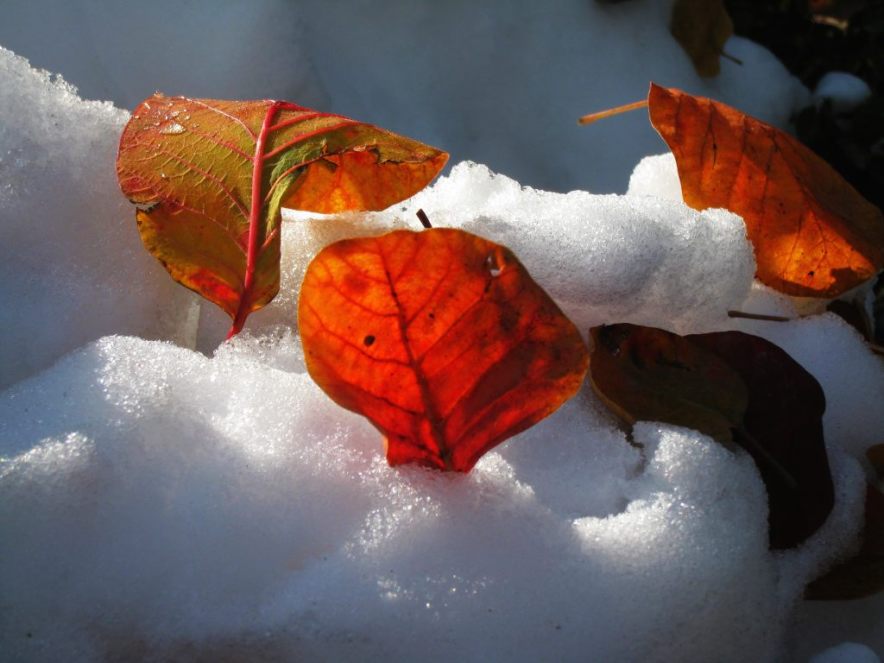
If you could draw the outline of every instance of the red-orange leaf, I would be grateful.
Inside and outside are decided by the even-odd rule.
[[[138,208],[136,218],[144,244],[176,280],[218,305],[233,318],[232,334],[240,330],[248,314],[268,304],[278,292],[281,206],[326,213],[350,210],[380,210],[414,194],[432,180],[448,158],[444,152],[360,122],[278,101],[235,101],[168,98],[158,93],[137,107],[123,133],[116,167],[123,192]]]
[[[758,279],[783,292],[794,296],[834,297],[873,277],[884,265],[884,217],[879,209],[867,201],[825,162],[791,136],[722,103],[651,84],[648,100],[651,121],[675,155],[685,203],[696,209],[725,208],[743,216],[756,254]]]
[[[457,229],[433,229],[421,232],[397,231],[380,237],[344,240],[327,247],[309,264],[299,300],[299,324],[308,370],[315,381],[340,405],[366,416],[385,436],[390,465],[413,462],[445,470],[468,471],[486,451],[552,413],[578,390],[587,369],[587,350],[577,330],[507,248]]]

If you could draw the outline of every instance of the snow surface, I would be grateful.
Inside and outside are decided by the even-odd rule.
[[[851,109],[865,101],[871,94],[871,89],[865,81],[849,73],[833,71],[823,75],[818,82],[814,90],[813,95],[815,101],[830,100],[835,110],[846,111]]]
[[[283,230],[283,290],[238,339],[219,345],[229,321],[175,285],[140,247],[129,204],[121,199],[113,172],[114,147],[126,114],[107,104],[79,101],[70,87],[0,50],[0,226],[6,254],[0,298],[5,316],[0,364],[0,441],[0,651],[12,661],[190,660],[522,660],[771,661],[820,654],[823,660],[874,660],[868,647],[847,643],[821,653],[848,638],[884,650],[879,623],[858,612],[849,636],[801,645],[791,622],[805,584],[854,547],[861,516],[864,476],[856,457],[884,434],[884,367],[848,326],[829,314],[780,324],[730,320],[727,309],[795,315],[793,302],[753,282],[754,261],[740,218],[723,211],[694,212],[681,203],[672,157],[648,157],[634,169],[627,196],[538,192],[477,164],[462,163],[416,198],[382,213],[331,217],[287,214]],[[635,448],[588,387],[551,417],[485,456],[467,477],[385,465],[377,432],[364,420],[335,406],[306,376],[293,314],[300,280],[308,258],[334,239],[417,225],[413,213],[421,206],[437,226],[462,227],[508,245],[579,326],[629,320],[686,332],[739,327],[778,342],[820,380],[829,403],[823,423],[836,486],[836,507],[825,526],[799,549],[774,554],[767,550],[765,491],[753,463],[694,431],[647,422],[635,426]],[[288,3],[224,4],[208,19],[196,5],[163,3],[117,14],[114,2],[79,6],[36,1],[19,4],[0,28],[0,44],[18,27],[31,46],[139,99],[153,91],[153,67],[131,67],[149,45],[157,52],[156,68],[191,94],[234,96],[248,84],[292,86],[328,95],[334,110],[375,121],[479,160],[497,163],[535,185],[622,187],[638,158],[663,147],[623,117],[594,134],[570,125],[579,113],[639,98],[650,77],[715,96],[779,123],[807,94],[764,49],[734,38],[725,49],[745,62],[741,69],[725,60],[720,78],[702,85],[664,30],[667,3],[569,3],[539,14],[535,4],[515,3],[505,17],[463,2],[443,11],[435,6],[304,3],[298,24],[312,27],[296,45],[266,28],[286,24]],[[262,57],[324,52],[326,58],[295,62],[287,75],[265,79],[208,68],[198,89],[173,51],[154,48],[179,33],[196,35],[185,57],[208,67],[214,38],[262,72]],[[48,6],[88,31],[96,12],[105,12],[107,33],[96,29],[90,41],[39,30]],[[117,55],[127,17],[156,17],[155,29],[131,34],[131,54]],[[819,604],[799,612],[805,630],[833,635]],[[471,25],[442,67],[432,54],[461,25]],[[248,50],[249,35],[266,35],[267,49]],[[400,77],[383,68],[408,52]],[[228,39],[233,19],[243,28],[244,42]],[[382,21],[396,39],[373,40]],[[355,60],[373,75],[344,71]],[[185,32],[198,19],[206,30]],[[82,67],[94,56],[103,67]],[[528,76],[522,92],[512,81]]]
[[[879,663],[879,658],[873,651],[864,645],[858,643],[846,642],[830,648],[812,657],[808,663]]]
[[[128,114],[107,102],[82,101],[66,82],[29,67],[27,61],[0,47],[0,243],[4,254],[0,266],[0,328],[4,329],[0,350],[0,389],[46,366],[62,354],[100,336],[116,332],[192,343],[197,310],[188,305],[196,300],[169,279],[162,267],[145,252],[133,225],[132,207],[119,193],[114,166],[117,144]]]

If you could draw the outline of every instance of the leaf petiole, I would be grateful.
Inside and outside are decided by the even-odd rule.
[[[578,125],[584,125],[589,124],[605,118],[646,107],[648,106],[648,100],[644,99],[639,101],[626,104],[613,108],[585,115],[578,119]]]

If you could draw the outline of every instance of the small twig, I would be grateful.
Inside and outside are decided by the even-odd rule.
[[[416,215],[420,221],[423,227],[427,229],[431,229],[433,227],[428,217],[423,209],[417,209]]]
[[[793,320],[790,318],[779,316],[743,312],[734,310],[728,310],[728,317],[733,318],[739,318],[755,320],[778,322],[787,322]]]
[[[589,124],[602,119],[648,106],[648,101],[645,99],[640,101],[627,104],[606,110],[588,114],[583,116],[578,119],[578,124],[583,125]]]
[[[737,64],[741,66],[745,63],[742,60],[735,57],[722,50],[720,52],[720,56]]]

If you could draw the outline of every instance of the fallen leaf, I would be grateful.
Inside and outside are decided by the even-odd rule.
[[[727,12],[723,0],[676,0],[672,8],[669,27],[671,33],[691,59],[695,69],[700,76],[707,77],[716,76],[720,70],[720,57],[725,43],[733,33],[733,23]]]
[[[661,421],[698,430],[726,444],[733,440],[732,431],[741,425],[747,408],[748,396],[744,382],[728,364],[697,345],[680,336],[659,329],[628,324],[596,326],[590,330],[592,342],[590,377],[594,391],[610,408],[629,424],[642,420]]]
[[[816,531],[825,521],[834,506],[834,490],[824,440],[822,420],[825,409],[825,395],[815,378],[778,346],[760,337],[734,331],[691,335],[684,337],[728,363],[744,382],[750,397],[742,426],[737,430],[735,439],[755,459],[768,493],[771,548],[782,549],[797,546]]]
[[[587,369],[587,350],[577,330],[508,249],[471,234],[455,229],[433,229],[420,232],[398,231],[378,237],[343,240],[324,248],[308,266],[299,300],[299,327],[309,374],[340,405],[366,416],[384,434],[389,464],[416,463],[444,470],[469,471],[485,452],[552,413],[579,389]]]
[[[380,210],[418,192],[439,172],[448,154],[417,142],[341,116],[313,111],[287,102],[206,100],[154,95],[137,107],[123,132],[116,166],[122,192],[135,204],[138,227],[145,246],[179,282],[220,306],[233,320],[230,335],[238,333],[248,315],[271,301],[279,289],[279,275],[281,206],[326,213],[350,210]]]
[[[648,100],[651,121],[676,157],[684,202],[695,209],[725,208],[743,216],[756,255],[758,279],[788,295],[832,298],[872,278],[884,265],[884,217],[879,209],[867,201],[825,162],[791,136],[722,103],[652,84]]]
[[[770,547],[778,549],[795,547],[818,529],[828,516],[835,499],[823,437],[822,422],[825,401],[822,389],[813,377],[780,348],[764,339],[739,332],[722,332],[681,336],[664,330],[628,324],[595,327],[590,331],[594,344],[591,352],[590,377],[595,392],[629,423],[646,419],[694,428],[729,446],[732,441],[744,448],[754,459],[769,494]]]

